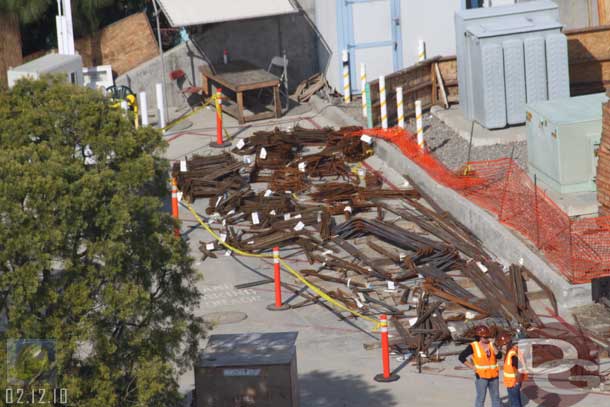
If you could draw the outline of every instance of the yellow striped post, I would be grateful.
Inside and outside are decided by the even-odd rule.
[[[363,63],[361,63],[360,68],[361,91],[362,103],[362,114],[365,119],[367,116],[367,109],[368,111],[367,104],[366,83],[367,83],[366,72],[366,65]]]
[[[418,45],[418,62],[421,62],[425,60],[426,58],[426,52],[425,43],[423,40],[419,40]]]
[[[423,150],[424,148],[423,121],[422,110],[421,100],[418,100],[415,102],[416,114],[417,139],[418,146]]]
[[[388,126],[388,118],[387,111],[386,96],[385,79],[384,75],[379,78],[379,90],[380,100],[381,118],[382,128],[387,130]]]
[[[404,104],[403,103],[403,88],[401,87],[397,87],[396,90],[396,97],[397,115],[398,125],[399,127],[404,129],[405,127]]]
[[[343,50],[342,56],[343,62],[343,87],[344,103],[350,103],[351,101],[350,73],[349,68],[349,54],[347,50]]]

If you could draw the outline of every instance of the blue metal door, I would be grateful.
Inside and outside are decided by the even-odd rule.
[[[402,53],[400,6],[400,0],[337,0],[337,13],[339,36],[339,46],[338,53],[345,49],[349,50],[352,91],[356,93],[360,93],[360,64],[365,63],[369,81],[403,68]],[[340,59],[338,69],[342,69],[342,63]]]

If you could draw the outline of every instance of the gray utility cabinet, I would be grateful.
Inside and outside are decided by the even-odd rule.
[[[597,151],[600,143],[602,128],[602,106],[608,99],[605,93],[589,95],[527,104],[527,126],[528,169],[531,176],[535,176],[546,185],[560,193],[589,192],[596,191],[595,179],[597,164]]]
[[[65,74],[67,82],[79,85],[83,85],[83,63],[80,55],[48,54],[39,58],[35,59],[17,67],[11,68],[7,71],[8,87],[13,87],[17,80],[24,78],[39,79],[41,75],[48,74]]]
[[[562,26],[559,20],[558,6],[550,0],[541,0],[506,6],[458,11],[455,18],[460,106],[468,120],[475,120],[488,129],[500,128],[525,123],[525,105],[529,102],[569,97],[569,76],[567,46],[567,38],[561,32]]]
[[[195,407],[245,407],[249,406],[264,407],[299,407],[298,379],[295,344],[298,332],[279,332],[277,333],[256,333],[212,335],[204,351],[195,366]]]

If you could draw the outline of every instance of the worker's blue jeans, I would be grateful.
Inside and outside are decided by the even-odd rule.
[[[477,377],[475,380],[476,392],[476,396],[475,407],[484,407],[487,390],[488,390],[491,398],[492,403],[492,407],[501,407],[500,399],[499,394],[499,378],[489,379],[483,379]]]
[[[522,407],[520,391],[522,385],[518,384],[513,387],[507,388],[509,402],[509,406],[512,407]]]

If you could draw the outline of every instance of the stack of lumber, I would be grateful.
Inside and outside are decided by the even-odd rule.
[[[603,106],[603,116],[602,135],[600,145],[598,152],[598,163],[596,179],[598,200],[599,204],[599,216],[605,216],[610,215],[610,101]]]

